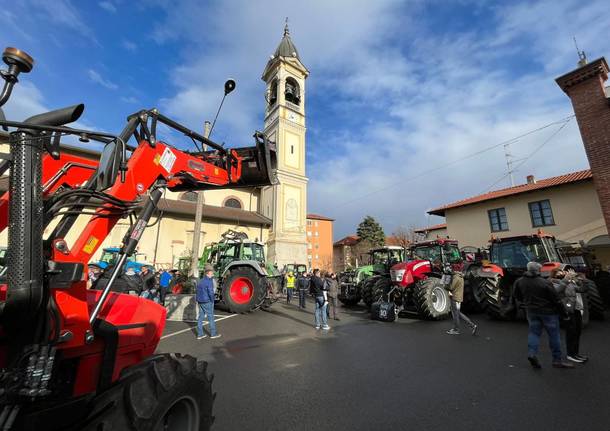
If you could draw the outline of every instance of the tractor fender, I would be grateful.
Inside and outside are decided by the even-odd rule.
[[[268,275],[265,269],[261,266],[259,262],[247,260],[242,260],[244,261],[238,260],[240,261],[235,261],[230,263],[225,269],[221,275],[222,279],[227,275],[229,271],[237,267],[248,267],[252,268],[260,275],[264,277]]]
[[[544,262],[540,271],[542,277],[549,277],[551,273],[554,269],[559,269],[565,271],[576,271],[570,264],[558,262]]]
[[[504,270],[499,266],[494,264],[488,263],[490,264],[484,264],[479,267],[474,267],[469,268],[469,273],[471,276],[483,278],[493,278],[499,276],[501,277],[504,276]]]

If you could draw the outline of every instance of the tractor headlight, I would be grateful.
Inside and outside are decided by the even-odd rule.
[[[390,270],[390,276],[392,281],[396,282],[400,282],[403,280],[406,270],[404,269],[400,269],[398,270]]]

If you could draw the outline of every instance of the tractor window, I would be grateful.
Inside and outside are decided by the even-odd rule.
[[[373,265],[386,264],[388,259],[388,255],[386,251],[376,251],[372,253],[372,263]]]
[[[436,246],[426,246],[424,247],[416,247],[414,250],[414,257],[419,259],[432,261],[433,262],[440,260],[441,256],[440,247]]]
[[[112,265],[116,262],[117,252],[105,251],[102,255],[100,259],[101,262],[105,262],[110,265]]]
[[[264,262],[264,251],[263,247],[259,244],[250,243],[250,244],[247,243],[243,245],[243,260],[254,260],[260,262]]]
[[[462,257],[460,251],[458,247],[454,245],[446,244],[444,247],[444,252],[447,259],[449,263],[458,263],[462,262]]]
[[[239,257],[239,244],[227,244],[224,250],[223,251],[222,256],[225,257],[235,258]]]
[[[533,261],[541,263],[549,261],[549,258],[542,243],[537,241],[525,240],[519,241],[511,241],[496,243],[492,245],[491,252],[491,260],[495,263],[497,263],[504,267],[513,268],[525,268],[528,262]]]

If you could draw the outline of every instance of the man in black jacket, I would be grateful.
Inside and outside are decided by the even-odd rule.
[[[307,274],[304,272],[298,274],[297,285],[299,296],[299,307],[305,310],[306,306],[306,295],[309,288],[310,279],[309,279]]]
[[[327,322],[327,317],[326,308],[328,305],[327,289],[325,285],[324,280],[320,275],[320,269],[315,269],[310,281],[310,291],[315,300],[315,310],[314,314],[315,320],[315,328],[326,330],[330,329]]]
[[[551,282],[541,277],[540,273],[541,265],[536,262],[528,262],[526,273],[516,281],[514,290],[515,298],[525,306],[529,326],[528,339],[528,359],[533,368],[537,369],[541,368],[537,355],[543,328],[547,331],[553,359],[553,368],[573,368],[573,365],[563,361],[562,356],[560,336],[559,315],[564,313],[560,299]]]

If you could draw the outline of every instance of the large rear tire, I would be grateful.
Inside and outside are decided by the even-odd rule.
[[[364,280],[361,284],[361,291],[362,299],[366,306],[370,308],[374,300],[373,295],[373,291],[375,283],[379,280],[379,276],[371,276]]]
[[[448,291],[442,285],[440,279],[433,277],[429,277],[416,283],[411,289],[414,289],[413,296],[413,300],[418,314],[422,319],[431,320],[441,320],[447,317],[451,310],[450,299]]]
[[[595,283],[591,280],[587,280],[587,286],[588,288],[585,294],[590,319],[595,320],[604,320],[605,316],[604,312],[605,308],[603,300]]]
[[[517,309],[513,303],[511,292],[501,288],[501,277],[498,275],[491,277],[480,277],[480,283],[484,290],[484,294],[487,302],[487,306],[486,311],[489,317],[496,320],[512,320],[516,319],[516,313]]]
[[[389,278],[385,277],[380,277],[375,283],[373,287],[373,293],[372,295],[373,299],[373,303],[383,300],[392,301],[393,298],[387,298],[387,294],[391,287],[391,282]]]
[[[213,424],[212,407],[215,396],[212,392],[211,385],[213,378],[206,374],[207,362],[197,361],[194,357],[177,354],[163,354],[153,356],[144,362],[126,369],[118,381],[91,401],[92,409],[87,419],[72,430],[94,431],[127,430],[140,431],[208,431]]]
[[[246,267],[238,267],[229,271],[222,284],[222,302],[230,313],[245,313],[253,311],[262,305],[267,294],[267,290],[266,277],[260,275],[257,271],[252,268]]]

